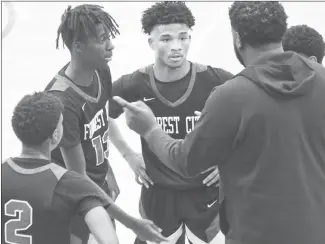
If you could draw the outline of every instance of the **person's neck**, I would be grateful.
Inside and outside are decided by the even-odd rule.
[[[20,155],[21,158],[26,158],[41,159],[50,160],[51,158],[51,153],[49,149],[50,148],[45,149],[44,146],[36,147],[30,147],[23,145],[21,154]]]
[[[243,58],[246,67],[252,65],[250,64],[254,64],[256,60],[264,56],[270,55],[272,54],[283,53],[284,51],[281,43],[270,43],[272,44],[263,45],[259,47],[255,48],[249,47],[247,48],[245,54],[244,52]]]
[[[93,76],[95,72],[95,70],[94,68],[86,67],[88,66],[76,60],[72,59],[65,71],[65,74],[72,80],[77,84],[81,86],[88,86],[92,83],[93,79]]]
[[[189,61],[186,60],[180,67],[176,68],[171,68],[165,65],[161,65],[159,62],[156,62],[153,67],[154,73],[155,78],[162,82],[172,82],[180,79],[186,76],[189,71],[191,66]]]

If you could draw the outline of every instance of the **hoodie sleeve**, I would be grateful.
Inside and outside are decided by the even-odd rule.
[[[172,138],[160,129],[153,130],[146,138],[150,148],[164,164],[179,164],[184,167],[189,176],[194,176],[202,173],[213,167],[225,164],[232,150],[240,121],[240,112],[236,100],[229,92],[229,86],[222,85],[215,87],[207,101],[203,110],[201,116],[196,125],[194,130],[186,136],[184,140],[176,140]]]

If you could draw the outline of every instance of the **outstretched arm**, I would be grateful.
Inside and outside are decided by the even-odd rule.
[[[146,139],[150,148],[165,165],[178,164],[185,168],[189,176],[198,175],[226,162],[232,150],[240,121],[240,109],[235,98],[229,95],[226,87],[220,86],[214,89],[207,101],[203,110],[200,118],[192,132],[186,136],[184,140],[176,140],[172,138],[167,134],[157,125],[152,112],[149,107],[142,102],[129,103],[119,97],[113,98],[125,109],[128,126]]]

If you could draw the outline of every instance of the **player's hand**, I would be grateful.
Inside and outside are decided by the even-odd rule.
[[[125,158],[128,163],[135,174],[135,179],[138,184],[143,185],[147,188],[151,187],[149,186],[154,184],[153,183],[153,182],[147,174],[145,164],[142,155],[143,154],[135,153],[131,155],[127,155]]]
[[[207,185],[205,186],[210,186],[215,185],[213,186],[218,187],[220,183],[219,178],[219,171],[217,167],[216,167],[213,172],[209,175],[203,180],[203,184]]]
[[[162,230],[153,223],[152,221],[144,219],[135,219],[135,220],[132,227],[131,228],[137,236],[137,237],[143,241],[148,241],[158,243],[165,241],[168,241],[168,239],[164,237],[161,233]]]
[[[199,111],[195,111],[194,113],[195,115],[200,117],[201,116],[201,112]]]
[[[131,103],[128,102],[122,98],[117,96],[113,97],[113,98],[119,105],[123,107],[125,114],[126,122],[129,128],[134,131],[138,134],[145,138],[147,134],[154,129],[158,127],[159,129],[159,125],[157,123],[154,115],[150,108],[143,102],[142,101],[138,101]]]

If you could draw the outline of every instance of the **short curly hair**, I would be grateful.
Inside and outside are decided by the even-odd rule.
[[[253,47],[256,47],[267,44],[281,42],[283,34],[284,34],[287,28],[287,16],[283,7],[279,2],[263,1],[260,2],[256,1],[252,2],[249,1],[245,2],[234,2],[229,10],[229,16],[231,23],[232,28],[238,33],[241,39],[244,44],[246,43]]]
[[[317,58],[317,63],[322,63],[325,53],[325,44],[322,35],[312,28],[306,25],[296,25],[298,26],[293,26],[288,29],[284,35],[282,41],[284,51],[293,51],[299,53],[305,54],[309,57],[314,56]]]
[[[190,28],[195,25],[195,19],[190,9],[186,6],[185,2],[177,1],[165,1],[156,3],[149,8],[144,11],[141,20],[142,25],[142,29],[145,34],[150,34],[153,29],[156,25],[165,25],[177,23],[182,24],[186,24]]]
[[[24,96],[17,105],[14,110],[11,122],[14,131],[16,135],[24,145],[31,146],[39,146],[47,139],[51,137],[56,127],[64,108],[59,98],[45,92],[36,92],[33,94]]]

